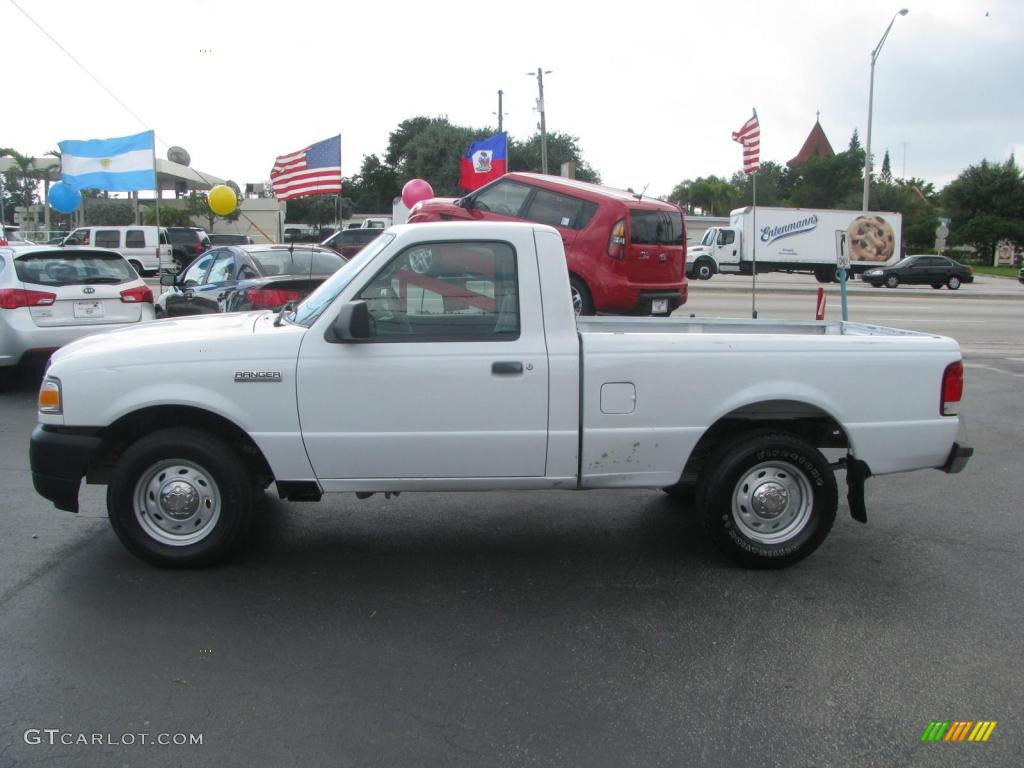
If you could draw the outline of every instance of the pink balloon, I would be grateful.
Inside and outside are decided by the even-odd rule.
[[[404,205],[410,209],[418,202],[434,197],[434,193],[431,186],[427,181],[420,179],[412,179],[406,183],[403,187],[401,195]]]

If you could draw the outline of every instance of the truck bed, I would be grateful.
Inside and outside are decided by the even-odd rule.
[[[581,317],[576,320],[579,333],[609,333],[614,334],[633,333],[744,334],[776,335],[843,336],[929,337],[934,335],[914,331],[847,321],[835,321],[759,320],[736,318],[706,317],[634,318],[612,317]]]

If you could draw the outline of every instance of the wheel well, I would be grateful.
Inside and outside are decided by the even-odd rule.
[[[87,482],[104,484],[108,482],[115,463],[124,451],[140,438],[162,428],[184,426],[210,432],[225,440],[235,449],[247,468],[251,476],[266,485],[273,481],[273,474],[267,461],[259,448],[247,433],[233,422],[219,415],[197,407],[170,405],[150,407],[125,415],[104,430],[102,446],[94,456],[87,471]]]
[[[849,448],[849,440],[847,434],[836,420],[820,408],[795,401],[776,400],[747,405],[726,414],[708,428],[692,451],[679,481],[684,484],[696,483],[707,460],[721,444],[745,432],[757,430],[771,430],[789,433],[798,436],[816,448]]]

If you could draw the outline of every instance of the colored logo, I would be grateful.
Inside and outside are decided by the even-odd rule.
[[[768,244],[777,240],[813,230],[818,226],[818,218],[815,214],[785,225],[779,226],[764,226],[761,231],[760,239],[763,243]]]
[[[920,740],[924,742],[936,742],[940,741],[953,742],[983,742],[988,740],[997,725],[997,721],[930,721],[923,733]]]

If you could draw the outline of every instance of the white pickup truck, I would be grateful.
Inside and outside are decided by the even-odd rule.
[[[946,337],[843,322],[776,322],[690,318],[577,318],[573,311],[562,243],[556,229],[536,224],[456,222],[391,227],[294,309],[167,320],[86,337],[55,353],[39,392],[39,424],[31,437],[30,456],[35,488],[60,509],[77,511],[80,480],[108,485],[107,508],[114,531],[134,554],[161,567],[209,565],[225,558],[243,537],[256,495],[273,483],[282,499],[316,501],[326,492],[471,491],[475,490],[663,488],[678,496],[692,495],[715,542],[742,565],[774,569],[804,558],[821,544],[833,524],[838,502],[835,470],[844,467],[852,515],[864,521],[863,483],[869,476],[925,468],[960,471],[973,450],[956,442],[963,377],[959,346]]]

